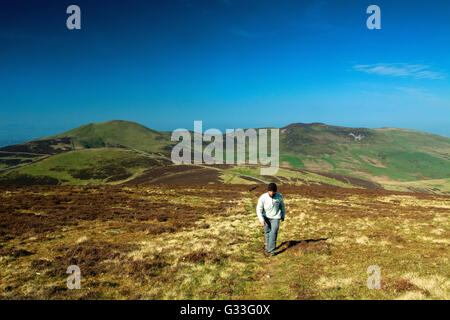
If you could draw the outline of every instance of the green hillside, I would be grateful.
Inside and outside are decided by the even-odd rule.
[[[0,175],[0,185],[4,184],[13,185],[75,185],[98,184],[112,184],[130,179],[150,168],[168,163],[167,161],[160,158],[146,156],[134,151],[120,148],[101,148],[99,149],[89,149],[72,151],[55,155],[38,162],[16,169],[7,172]]]
[[[418,131],[390,128],[374,129],[338,127],[321,124],[293,124],[281,129],[280,142],[280,162],[295,168],[304,168],[361,177],[377,181],[391,180],[398,181],[409,181],[450,178],[450,139],[445,137]]]
[[[91,123],[53,136],[41,138],[37,140],[51,139],[65,137],[70,137],[74,138],[75,148],[90,148],[113,147],[121,146],[146,152],[153,153],[169,154],[171,149],[170,133],[153,130],[134,122],[118,120],[114,120],[102,123]]]
[[[71,138],[63,137],[65,138],[59,138],[27,142],[20,144],[8,146],[0,148],[0,172],[30,164],[41,160],[55,154],[70,151],[74,148]]]
[[[252,169],[236,166],[232,167],[216,168],[225,183],[254,183],[272,180],[284,184],[320,184],[377,188],[382,187],[395,190],[435,192],[448,192],[450,177],[450,138],[413,130],[389,128],[374,129],[331,126],[319,123],[309,124],[295,123],[280,129],[280,169],[275,177],[260,176],[256,167]],[[134,122],[115,120],[102,123],[91,123],[53,136],[41,138],[22,144],[0,148],[0,184],[105,184],[131,180],[143,174],[147,169],[171,164],[170,155],[174,142],[170,142],[170,132],[163,132],[152,130]],[[179,172],[181,167],[164,170],[172,182],[178,174],[186,182],[190,182],[189,173]],[[203,147],[207,146],[210,142],[204,142]],[[204,179],[209,181],[206,172]]]

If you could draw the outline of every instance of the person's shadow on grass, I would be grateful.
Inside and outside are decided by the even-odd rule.
[[[290,240],[282,242],[279,246],[275,248],[275,250],[282,249],[278,251],[276,251],[276,255],[278,255],[282,253],[288,249],[301,244],[306,243],[324,241],[328,240],[328,238],[320,238],[316,239],[308,239],[296,241],[297,240]]]

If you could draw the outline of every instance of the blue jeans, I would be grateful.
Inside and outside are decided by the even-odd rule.
[[[265,223],[264,230],[266,246],[266,251],[272,254],[275,252],[277,235],[278,233],[280,219],[272,219],[265,217],[264,216]]]

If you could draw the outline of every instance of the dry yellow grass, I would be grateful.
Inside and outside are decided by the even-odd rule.
[[[47,299],[349,299],[448,299],[450,290],[448,261],[450,198],[445,196],[395,193],[384,191],[319,187],[280,187],[280,192],[284,195],[287,209],[286,220],[281,223],[278,241],[280,254],[268,259],[263,254],[263,235],[254,211],[257,198],[264,190],[264,186],[230,185],[193,186],[156,185],[147,187],[52,187],[4,188],[0,190],[2,222],[0,256],[0,297],[4,299],[38,298]],[[82,273],[81,290],[67,290],[65,269],[71,264],[79,264]],[[373,264],[381,269],[381,290],[367,288],[368,269]]]

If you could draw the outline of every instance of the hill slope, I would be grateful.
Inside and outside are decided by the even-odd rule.
[[[150,168],[167,165],[169,161],[164,158],[154,157],[148,156],[129,149],[121,148],[92,148],[90,149],[78,150],[57,154],[32,164],[8,171],[0,175],[0,185],[80,185],[93,184],[97,185],[106,184],[114,184],[118,182],[122,182],[135,177]]]
[[[170,133],[153,130],[134,122],[118,120],[114,120],[102,123],[91,123],[53,136],[41,138],[37,140],[42,140],[66,137],[74,138],[75,148],[90,148],[113,147],[121,146],[151,153],[170,154],[171,148]]]
[[[160,183],[166,181],[170,183],[196,181],[204,183],[264,183],[269,180],[284,184],[301,185],[308,184],[322,184],[347,187],[384,188],[396,190],[432,192],[448,192],[450,177],[450,138],[413,130],[389,128],[374,129],[331,126],[319,123],[309,124],[295,123],[280,129],[280,170],[275,177],[260,176],[258,168],[251,166],[226,166],[204,167],[200,172],[196,166],[171,166],[170,155],[174,142],[170,141],[170,132],[162,132],[150,129],[134,122],[115,120],[102,123],[92,123],[55,135],[0,149],[0,184],[20,183],[22,181],[39,184],[69,184],[134,182],[145,184]],[[118,176],[105,176],[101,179],[95,178],[97,172],[109,161],[114,162],[114,155],[118,157],[115,164],[125,170],[120,177],[128,177],[121,181]],[[158,164],[148,162],[137,170],[134,163],[141,163],[142,157],[157,159]],[[79,169],[87,170],[82,181],[70,174]],[[65,159],[67,170],[60,170],[59,159]],[[81,152],[88,149],[98,150],[91,153]],[[93,173],[91,179],[85,175],[89,172]],[[125,154],[128,161],[120,161]],[[98,155],[90,159],[85,155]],[[134,152],[123,153],[127,150]]]
[[[361,177],[375,181],[408,181],[450,178],[450,139],[445,137],[418,131],[388,128],[380,129],[350,128],[331,126],[320,124],[292,124],[281,129],[280,142],[280,162],[293,167],[324,171]]]

